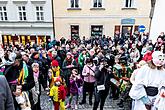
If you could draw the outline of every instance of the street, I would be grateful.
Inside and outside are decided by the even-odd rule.
[[[105,103],[104,110],[130,110],[127,103],[126,105],[125,103],[125,107],[124,108],[120,108],[117,106],[117,102],[118,104],[119,100],[113,100],[108,98],[110,97],[107,97],[107,99]],[[41,109],[44,110],[53,110],[52,103],[49,99],[48,95],[47,97],[45,90],[43,93],[42,91],[41,100]],[[92,110],[92,106],[89,105],[87,100],[87,103],[83,105],[78,105],[78,110]],[[78,99],[80,99],[79,102],[81,101],[81,97]],[[72,104],[72,108],[73,106],[73,104],[75,102],[71,101],[74,102]],[[72,109],[66,109],[69,110],[74,110]],[[93,103],[94,101],[94,96],[93,98]],[[67,103],[67,98],[66,101]],[[86,98],[88,99],[88,97]],[[99,110],[99,108],[97,109]]]

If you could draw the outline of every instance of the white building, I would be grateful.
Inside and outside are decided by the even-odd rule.
[[[26,42],[29,42],[40,43],[49,39],[53,39],[53,32],[52,13],[52,5],[51,1],[53,0],[0,0],[0,33],[2,36],[0,42],[1,40],[3,44],[16,43],[20,43],[26,44]]]

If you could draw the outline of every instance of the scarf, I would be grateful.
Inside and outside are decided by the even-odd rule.
[[[51,80],[50,87],[52,87],[54,85],[54,77],[60,77],[60,67],[58,65],[57,70],[54,73],[53,70],[51,70],[52,71],[52,75],[51,78],[52,80]],[[55,73],[55,74],[54,74]]]
[[[18,80],[18,84],[24,84],[25,82],[26,77],[27,79],[28,73],[28,69],[26,64],[23,60],[23,67],[20,73]]]
[[[35,79],[37,78],[38,80],[39,75],[39,71],[37,72],[33,72],[33,75]]]

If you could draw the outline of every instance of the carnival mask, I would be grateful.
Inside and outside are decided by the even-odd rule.
[[[165,57],[163,53],[159,51],[154,51],[156,52],[153,52],[152,56],[152,60],[156,67],[157,66],[163,66],[165,62]]]

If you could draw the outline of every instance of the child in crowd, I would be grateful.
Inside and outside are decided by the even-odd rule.
[[[66,93],[65,86],[64,86],[60,77],[54,77],[54,84],[50,90],[50,92],[49,96],[52,98],[54,106],[54,110],[65,110],[65,103]]]
[[[74,95],[75,97],[75,101],[74,99],[75,104],[73,105],[75,105],[74,109],[78,109],[78,97],[80,90],[80,88],[79,88],[83,81],[82,80],[78,74],[78,73],[77,69],[73,69],[72,72],[71,76],[70,77],[70,95],[68,105],[67,103],[66,108],[70,108],[71,107],[71,103],[73,98]]]

